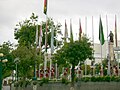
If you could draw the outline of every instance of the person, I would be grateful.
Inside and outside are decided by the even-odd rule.
[[[114,36],[111,30],[109,35],[110,39],[110,42],[114,43],[112,42],[114,42],[113,37]]]

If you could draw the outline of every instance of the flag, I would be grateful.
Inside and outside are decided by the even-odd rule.
[[[70,19],[70,42],[73,42],[73,37],[72,28],[72,24]]]
[[[117,29],[116,18],[116,14],[115,16],[115,38],[116,48],[118,46],[117,43]]]
[[[101,18],[100,16],[99,28],[99,38],[101,45],[103,45],[105,41],[104,38],[103,28]]]
[[[82,28],[80,18],[79,21],[79,42],[81,40]]]
[[[36,36],[35,41],[37,47],[38,44],[38,25],[36,25]]]
[[[65,32],[64,37],[65,35],[64,40],[65,44],[67,41],[68,35],[68,31],[66,21],[65,19]]]
[[[40,29],[39,40],[39,47],[41,48],[42,39],[43,35],[42,29],[42,25],[40,25]]]
[[[47,0],[44,0],[44,14],[47,14]]]

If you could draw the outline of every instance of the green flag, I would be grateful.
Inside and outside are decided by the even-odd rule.
[[[64,43],[68,42],[67,41],[68,35],[68,31],[66,21],[65,19],[65,28],[64,39]]]
[[[104,38],[103,28],[101,18],[100,16],[99,28],[99,38],[101,45],[103,45],[105,41]]]
[[[73,42],[73,38],[72,27],[71,18],[70,20],[70,42]]]

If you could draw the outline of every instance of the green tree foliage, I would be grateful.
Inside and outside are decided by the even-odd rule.
[[[35,53],[35,49],[33,48],[29,48],[29,49],[25,46],[19,46],[17,49],[12,52],[14,57],[17,58],[15,57],[19,57],[18,67],[18,71],[19,75],[20,76],[24,78],[31,78],[33,75],[33,71],[32,71],[34,66],[34,62],[37,61],[39,64],[40,57],[35,55],[34,51]]]
[[[12,55],[12,53],[11,53],[13,49],[13,44],[10,43],[12,42],[7,41],[9,42],[5,42],[1,45],[0,46],[0,53],[3,53],[4,54],[3,59],[7,59],[9,61],[5,63],[2,63],[3,69],[2,67],[3,70],[2,72],[3,76],[2,74],[3,78],[4,78],[11,75],[12,71],[14,68],[14,63]]]
[[[43,53],[45,49],[44,46],[45,48],[45,42],[46,26],[46,22],[42,21],[41,23],[38,23],[38,16],[36,16],[33,12],[32,15],[29,19],[24,20],[23,22],[19,22],[16,26],[14,36],[15,34],[15,39],[18,40],[18,45],[17,50],[16,48],[13,52],[14,58],[20,57],[19,58],[20,62],[19,63],[19,75],[25,77],[29,78],[33,73],[33,68],[35,63],[37,63],[38,66],[43,60],[44,59],[42,59],[44,55],[43,54]],[[61,35],[61,28],[60,30],[61,24],[59,23],[55,24],[53,20],[51,18],[47,18],[47,26],[48,30],[47,35],[47,47],[50,48],[51,42],[51,29],[54,29],[54,46],[56,46],[61,44],[57,37],[59,36],[57,35]],[[36,27],[38,24],[38,34],[40,34],[40,25],[42,25],[42,30],[43,34],[42,41],[42,47],[43,51],[41,55],[39,52],[39,48],[36,47],[36,42],[35,44],[36,36]],[[57,45],[56,44],[57,42]],[[31,73],[32,71],[32,74]]]
[[[31,18],[22,22],[18,22],[20,23],[16,25],[15,31],[14,36],[15,34],[15,39],[17,39],[20,46],[22,45],[23,47],[23,45],[28,47],[33,46],[35,46],[36,28],[37,23],[38,19],[38,16],[37,16],[33,13],[31,17],[29,17]],[[61,24],[59,23],[56,24],[56,26],[53,20],[54,19],[48,18],[47,18],[47,28],[48,28],[47,32],[48,30],[47,35],[48,33],[47,38],[48,49],[50,47],[51,39],[51,29],[54,29],[54,46],[56,46],[56,41],[58,44],[59,45],[60,45],[60,41],[57,39],[58,35],[62,35],[61,32],[61,28],[60,30]],[[46,22],[42,21],[41,24],[38,24],[38,30],[40,30],[40,25],[42,25],[43,36],[42,41],[42,46],[45,45],[45,40],[46,26]]]
[[[71,74],[72,78],[72,83],[74,83],[75,74],[74,71],[75,73],[74,69],[76,65],[77,66],[79,62],[80,61],[84,62],[87,58],[92,59],[93,59],[93,53],[92,55],[93,50],[91,46],[91,43],[89,42],[89,38],[88,40],[84,35],[79,43],[79,41],[76,41],[72,43],[66,43],[62,48],[58,50],[54,56],[54,59],[57,60],[58,65],[59,65],[63,64],[68,63],[72,65],[72,76]]]

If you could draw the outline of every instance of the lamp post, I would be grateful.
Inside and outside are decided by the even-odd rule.
[[[15,61],[16,67],[16,73],[15,80],[18,81],[18,75],[17,71],[18,73],[18,68],[19,58],[15,58],[14,63]]]
[[[9,61],[7,59],[3,59],[3,55],[4,57],[3,53],[0,53],[0,90],[2,90],[2,63]]]

